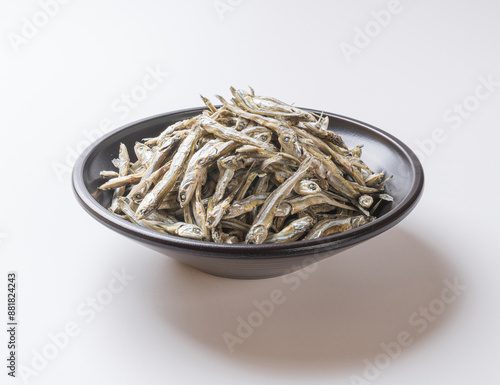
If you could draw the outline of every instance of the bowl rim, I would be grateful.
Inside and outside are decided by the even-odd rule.
[[[173,115],[192,114],[199,113],[207,107],[194,107],[153,115],[121,126],[105,134],[90,144],[78,157],[73,168],[72,177],[72,189],[79,203],[92,217],[111,229],[140,241],[156,246],[172,248],[186,252],[204,253],[217,258],[268,258],[285,257],[291,254],[300,254],[320,252],[333,249],[350,246],[373,237],[393,227],[408,215],[420,200],[424,185],[424,173],[422,165],[414,152],[404,143],[392,135],[378,128],[364,122],[338,114],[307,108],[298,107],[318,114],[322,114],[360,126],[383,137],[407,157],[412,179],[409,192],[399,204],[381,217],[361,227],[313,240],[305,240],[275,244],[260,244],[256,245],[240,244],[225,244],[189,239],[157,232],[153,230],[140,227],[115,215],[98,203],[87,189],[83,177],[86,164],[98,146],[109,138],[136,125]]]

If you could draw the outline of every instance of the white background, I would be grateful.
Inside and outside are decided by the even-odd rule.
[[[1,153],[0,277],[2,325],[6,320],[6,272],[18,271],[18,376],[24,371],[27,384],[329,384],[380,383],[393,385],[494,383],[498,378],[500,312],[498,174],[500,99],[499,3],[494,1],[402,1],[382,28],[373,14],[389,7],[388,1],[222,1],[218,4],[233,4],[217,10],[212,1],[176,1],[74,0],[51,10],[52,16],[43,17],[40,2],[3,1],[0,7],[1,33]],[[419,152],[426,172],[425,194],[414,212],[399,225],[375,239],[320,263],[307,275],[256,281],[239,281],[208,276],[147,249],[103,227],[84,212],[72,195],[69,169],[76,153],[86,146],[86,135],[109,121],[115,127],[154,114],[201,105],[198,94],[228,96],[230,84],[240,88],[252,85],[258,92],[301,105],[349,116],[385,129]],[[237,335],[238,317],[245,319],[256,309],[253,301],[264,301],[275,288],[283,291],[286,300],[231,353],[222,336],[226,332]],[[401,332],[408,332],[413,342],[388,363],[379,357],[379,369],[366,370],[383,351],[380,345],[394,343]],[[446,279],[468,287],[444,308],[440,299]],[[109,300],[105,291],[116,273],[124,272],[132,278]],[[143,95],[137,91],[150,67],[161,72],[155,87]],[[432,304],[440,313],[426,323],[418,312]],[[141,100],[126,109],[120,98],[134,90]],[[93,312],[86,301],[99,295],[110,302]],[[0,362],[7,362],[7,332],[0,333]],[[4,363],[0,369],[0,383],[23,383],[22,378],[9,379]],[[69,323],[80,333],[66,340],[61,334]],[[359,31],[367,28],[372,36],[363,42]],[[55,350],[50,336],[59,336],[60,349]],[[489,78],[493,83],[489,92],[480,85]],[[465,103],[463,118],[453,111]],[[25,26],[31,21],[39,24],[35,31]],[[348,44],[357,53],[343,54]]]

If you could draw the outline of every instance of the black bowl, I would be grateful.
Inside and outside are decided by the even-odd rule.
[[[202,271],[218,276],[245,279],[267,278],[286,274],[336,254],[371,238],[389,229],[406,217],[419,201],[423,190],[424,178],[422,166],[414,153],[403,143],[388,133],[369,125],[343,116],[322,112],[330,118],[330,129],[341,135],[348,146],[363,144],[363,160],[376,172],[384,171],[389,175],[395,175],[386,185],[387,192],[394,197],[394,202],[381,206],[376,214],[378,219],[359,228],[319,239],[280,244],[248,245],[219,244],[210,242],[192,240],[163,234],[140,227],[116,216],[106,209],[110,206],[112,192],[96,190],[101,183],[100,170],[113,170],[112,160],[118,156],[119,143],[123,142],[128,148],[132,148],[135,142],[144,138],[157,136],[165,127],[173,123],[199,114],[204,108],[193,108],[154,116],[127,125],[112,131],[95,142],[80,155],[74,167],[72,179],[74,192],[79,202],[88,213],[104,225],[148,247]]]

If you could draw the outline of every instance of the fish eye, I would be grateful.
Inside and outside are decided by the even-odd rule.
[[[180,195],[180,199],[183,203],[186,199],[186,195],[185,193],[181,193]]]
[[[309,185],[310,190],[311,189],[312,190],[316,190],[316,184],[312,183]]]
[[[291,138],[289,136],[285,136],[283,139],[284,142],[286,143],[290,142]]]

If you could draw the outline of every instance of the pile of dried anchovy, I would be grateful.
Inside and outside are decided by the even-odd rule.
[[[314,239],[356,228],[375,219],[372,214],[382,200],[393,200],[384,190],[384,173],[375,173],[360,159],[361,147],[348,148],[340,136],[328,130],[328,118],[303,110],[270,97],[256,96],[252,89],[248,92],[231,88],[232,98],[230,102],[217,95],[223,106],[217,109],[207,98],[201,97],[208,108],[200,115],[170,125],[159,136],[136,143],[134,150],[138,160],[132,164],[125,145],[120,145],[119,158],[113,161],[119,172],[103,171],[100,176],[111,179],[98,188],[115,190],[110,211],[136,224],[160,232],[188,238],[223,243],[245,243],[249,244],[276,243]]]

